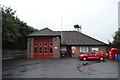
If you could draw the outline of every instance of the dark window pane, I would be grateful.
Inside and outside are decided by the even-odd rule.
[[[50,53],[54,52],[53,51],[51,46],[50,49]]]
[[[100,54],[100,52],[95,52],[96,54]]]
[[[42,47],[40,47],[40,53],[42,53]]]
[[[52,43],[50,43],[50,46],[52,46]]]
[[[40,46],[42,46],[42,43],[40,43]]]
[[[35,43],[34,46],[37,46],[37,43]]]
[[[47,46],[47,43],[45,43],[45,46]]]
[[[44,52],[45,53],[47,53],[47,47],[45,47]]]
[[[37,53],[37,48],[35,46],[34,51],[34,53]]]

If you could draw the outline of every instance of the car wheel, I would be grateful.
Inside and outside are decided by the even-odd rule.
[[[83,61],[86,61],[88,59],[85,57],[83,57]]]
[[[103,61],[105,59],[102,57],[100,57],[100,61]]]

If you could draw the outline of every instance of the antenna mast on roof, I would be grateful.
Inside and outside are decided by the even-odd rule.
[[[61,18],[61,44],[63,42],[63,38],[62,31],[62,16]]]

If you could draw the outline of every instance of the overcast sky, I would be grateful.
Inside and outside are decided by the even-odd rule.
[[[112,38],[114,34],[114,32],[118,30],[118,3],[120,0],[0,0],[0,4],[2,5],[9,6],[7,7],[11,6],[12,9],[17,11],[16,14],[20,19],[21,20],[25,22],[29,25],[35,28],[40,29],[47,27],[53,30],[57,31],[61,30],[61,16],[62,18],[62,30],[74,30],[74,29],[73,25],[77,24],[82,25],[82,33],[83,33],[99,40],[104,42],[108,43],[108,40],[112,41]]]

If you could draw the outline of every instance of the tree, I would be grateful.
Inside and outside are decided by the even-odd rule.
[[[24,22],[19,19],[19,18],[15,16],[16,11],[12,11],[14,10],[9,7],[4,7],[3,5],[2,9],[1,13],[2,11],[2,48],[5,49],[26,49],[27,40],[26,35],[32,32],[37,31],[37,29],[32,28],[34,27],[29,26]]]
[[[113,43],[108,40],[108,48],[110,48],[114,47]]]
[[[2,8],[2,34],[3,38],[2,36],[3,41],[10,42],[16,42],[18,37],[21,35],[18,33],[18,31],[20,26],[17,21],[15,17],[14,18],[15,11],[14,11],[9,7],[8,9],[6,6],[6,9]]]
[[[112,38],[114,39],[112,43],[113,43],[114,47],[119,48],[120,50],[120,30],[119,30],[115,32],[115,36]]]

